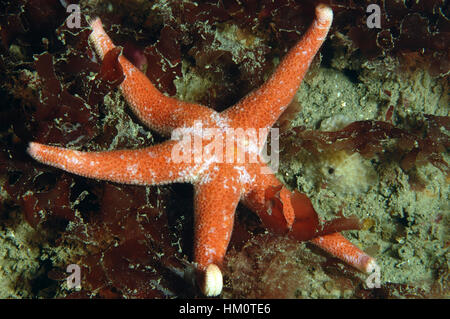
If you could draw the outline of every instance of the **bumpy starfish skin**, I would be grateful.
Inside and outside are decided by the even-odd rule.
[[[375,264],[374,259],[363,252],[338,233],[312,238],[302,233],[301,217],[316,213],[306,195],[289,191],[275,176],[260,155],[263,145],[252,140],[238,139],[236,144],[225,143],[218,147],[224,156],[220,159],[211,144],[211,136],[205,135],[205,129],[215,129],[213,136],[222,136],[224,141],[232,129],[264,129],[261,140],[265,140],[270,128],[292,100],[313,58],[324,41],[332,21],[332,11],[328,6],[320,5],[316,8],[316,18],[305,35],[286,55],[272,76],[262,87],[246,96],[237,104],[221,113],[201,105],[183,102],[164,95],[155,88],[146,76],[121,55],[118,60],[126,77],[120,88],[133,111],[149,127],[164,134],[172,133],[172,139],[161,144],[138,150],[122,150],[99,152],[82,152],[30,142],[29,154],[40,162],[86,177],[122,183],[145,185],[156,185],[178,182],[194,183],[195,233],[194,259],[200,271],[200,285],[205,295],[218,295],[222,288],[222,276],[220,270],[231,235],[236,207],[240,200],[259,215],[263,223],[275,232],[284,234],[289,233],[298,239],[303,237],[362,271],[371,272]],[[102,57],[115,46],[103,29],[101,21],[97,18],[91,24],[92,30],[91,39],[98,53]],[[267,194],[270,189],[275,190],[282,209],[268,209]],[[248,157],[254,155],[254,161],[238,161],[240,152]]]

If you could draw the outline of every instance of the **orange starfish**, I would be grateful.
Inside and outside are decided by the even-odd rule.
[[[316,18],[303,38],[289,51],[268,81],[261,87],[248,95],[232,107],[220,113],[201,105],[181,101],[164,95],[155,88],[146,76],[121,55],[118,60],[126,77],[120,87],[123,94],[136,115],[151,128],[165,134],[172,133],[172,138],[161,144],[138,150],[121,150],[98,152],[82,152],[30,142],[28,152],[36,160],[86,177],[122,183],[145,185],[158,185],[177,182],[188,182],[195,185],[195,240],[194,259],[199,270],[199,285],[206,296],[219,295],[222,289],[222,275],[220,269],[231,236],[236,206],[240,200],[259,215],[265,225],[278,233],[288,233],[301,240],[308,240],[360,270],[371,273],[376,261],[349,242],[339,232],[316,237],[317,216],[308,198],[296,191],[291,192],[277,179],[261,154],[264,144],[236,133],[241,131],[260,132],[260,140],[265,141],[272,126],[292,100],[312,60],[326,37],[332,21],[332,9],[320,4],[316,9]],[[90,38],[101,58],[115,47],[103,28],[98,17],[91,24],[93,31]],[[242,158],[254,159],[245,162]]]

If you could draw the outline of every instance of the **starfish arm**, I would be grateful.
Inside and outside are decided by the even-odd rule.
[[[311,239],[318,225],[317,215],[309,199],[303,194],[288,191],[273,174],[255,174],[256,166],[253,170],[254,177],[248,191],[244,195],[244,204],[257,213],[261,219],[264,225],[276,233],[288,233],[290,236],[299,240],[307,240],[359,270],[368,273],[372,272],[376,265],[375,259],[367,254],[349,241],[341,233],[335,233],[316,237]],[[269,168],[261,165],[259,170],[263,169],[266,173]],[[268,205],[276,195],[275,205]],[[270,191],[270,189],[276,190],[276,192]]]
[[[171,182],[191,182],[195,177],[191,175],[195,172],[194,164],[186,163],[172,163],[170,154],[176,144],[176,141],[167,141],[167,142],[146,148],[137,150],[121,150],[94,152],[84,152],[57,147],[31,142],[27,151],[33,158],[45,164],[53,166],[75,174],[91,178],[129,184],[148,185],[152,185],[165,184]]]
[[[240,198],[239,188],[232,185],[231,178],[229,180],[226,176],[222,176],[205,183],[200,182],[195,185],[195,196],[194,200],[195,216],[195,236],[196,240],[195,247],[195,260],[200,268],[204,268],[212,263],[221,265],[230,239],[233,226],[235,211]],[[227,180],[231,181],[228,184]]]
[[[205,295],[212,296],[220,294],[222,286],[222,277],[220,271],[217,267],[221,266],[230,240],[233,227],[235,210],[240,199],[240,189],[237,183],[237,176],[231,176],[234,174],[222,174],[219,172],[216,176],[211,178],[206,175],[195,184],[195,196],[194,200],[195,218],[195,233],[194,260],[197,264],[200,271],[204,273],[204,280],[200,280],[200,286]],[[215,278],[215,281],[208,281],[210,277]],[[211,277],[211,273],[217,275]]]
[[[349,241],[340,233],[335,233],[327,235],[314,238],[310,241],[314,244],[350,265],[361,271],[366,273],[370,273],[377,267],[375,259],[367,254]]]
[[[218,113],[202,105],[185,102],[166,96],[156,89],[149,79],[137,68],[122,55],[119,55],[119,62],[125,75],[125,79],[120,86],[122,93],[134,112],[145,124],[163,134],[167,135],[174,129],[178,127],[191,127],[196,120],[207,120]],[[96,18],[90,23],[93,30],[90,36],[91,41],[93,42],[97,52],[102,59],[106,53],[115,47],[112,41],[104,30],[100,19]]]
[[[325,5],[318,5],[316,8],[316,18],[304,36],[286,55],[280,63],[273,75],[260,88],[246,96],[237,104],[224,112],[229,117],[236,127],[247,127],[243,121],[247,121],[251,123],[254,128],[267,128],[272,126],[289,104],[293,98],[311,62],[325,39],[332,22],[333,14],[331,8]]]

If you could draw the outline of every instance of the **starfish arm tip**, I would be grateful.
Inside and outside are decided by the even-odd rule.
[[[88,24],[93,28],[98,25],[102,23],[100,17],[96,16],[92,18],[90,17],[88,17],[87,20]]]
[[[36,159],[38,158],[38,155],[40,147],[38,146],[41,144],[34,142],[30,142],[27,149],[27,153],[32,157]]]
[[[210,264],[206,269],[204,275],[204,280],[201,289],[204,295],[208,297],[212,297],[220,295],[223,287],[223,278],[222,273],[219,267],[214,264]]]
[[[91,19],[88,22],[93,31],[90,36],[91,39],[93,39],[100,34],[104,34],[102,22],[100,18],[98,17],[96,17]]]
[[[93,44],[97,53],[101,59],[105,56],[107,52],[115,47],[111,40],[104,30],[102,21],[99,17],[95,17],[89,21],[89,24],[92,29],[92,32],[89,37],[90,40]]]
[[[318,21],[321,24],[328,24],[332,21],[333,17],[333,13],[332,8],[325,4],[319,4],[316,8],[316,13]]]

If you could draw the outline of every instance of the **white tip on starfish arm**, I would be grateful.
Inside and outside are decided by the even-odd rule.
[[[30,142],[28,147],[27,150],[28,154],[36,160],[40,162],[47,163],[49,162],[46,160],[45,153],[42,152],[42,144],[34,142]]]
[[[319,4],[316,8],[316,13],[317,19],[319,24],[330,24],[333,18],[333,12],[331,8],[327,5],[323,4]]]
[[[218,266],[214,264],[209,264],[205,271],[203,285],[201,288],[204,295],[208,297],[218,296],[221,293],[223,285],[223,279],[221,271]]]
[[[27,151],[30,155],[31,156],[36,159],[37,157],[38,159],[37,155],[39,148],[39,144],[34,142],[30,142],[28,147],[27,150]]]

